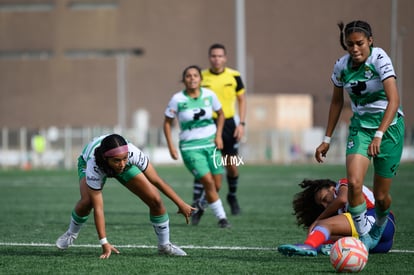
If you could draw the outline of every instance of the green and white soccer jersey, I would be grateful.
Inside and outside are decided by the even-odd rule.
[[[107,175],[97,166],[94,154],[96,148],[99,147],[102,141],[107,135],[103,135],[95,138],[88,144],[84,148],[81,154],[80,159],[78,163],[78,172],[80,176],[84,175],[86,178],[86,182],[89,187],[93,189],[98,190],[102,189],[106,181]],[[125,170],[120,174],[116,176],[116,179],[125,185],[125,179],[132,177],[131,172],[137,175],[141,171],[145,171],[149,163],[149,159],[147,155],[134,145],[132,143],[128,143],[128,161]]]
[[[172,118],[177,117],[181,131],[179,137],[181,150],[187,150],[211,147],[215,146],[214,141],[216,130],[216,126],[213,119],[213,112],[221,109],[221,105],[217,97],[214,92],[203,87],[200,91],[200,96],[197,98],[191,98],[184,90],[174,94],[169,103],[165,112],[165,116]]]
[[[392,63],[385,51],[380,48],[372,47],[370,55],[364,64],[357,69],[351,68],[351,56],[347,54],[339,59],[335,64],[333,73],[331,78],[335,86],[344,88],[350,96],[354,117],[353,115],[352,123],[365,128],[377,129],[381,122],[388,102],[384,89],[382,81],[390,77],[396,77]],[[392,125],[396,124],[398,113],[391,124]],[[401,115],[403,115],[401,108],[397,111]]]

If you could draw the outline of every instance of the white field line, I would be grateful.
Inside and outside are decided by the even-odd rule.
[[[227,246],[204,246],[184,245],[180,245],[181,248],[190,249],[214,250],[261,250],[266,251],[273,250],[277,251],[277,248],[261,247],[249,247]],[[17,246],[40,247],[55,247],[55,244],[45,243],[24,243],[4,242],[0,242],[0,246]],[[158,246],[151,245],[114,245],[118,248],[135,248],[154,249]],[[71,247],[78,247],[89,248],[93,247],[100,248],[101,246],[97,244],[78,244]],[[390,250],[389,253],[414,253],[414,250]]]

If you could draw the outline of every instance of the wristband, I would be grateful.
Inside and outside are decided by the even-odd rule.
[[[245,122],[240,122],[239,124],[243,126],[247,125],[246,124]]]
[[[107,244],[108,242],[106,237],[103,238],[99,240],[99,241],[101,245]]]
[[[374,135],[374,138],[377,137],[382,139],[384,133],[381,131],[377,130]]]
[[[328,136],[324,136],[323,141],[325,143],[330,144],[331,139],[332,138]]]

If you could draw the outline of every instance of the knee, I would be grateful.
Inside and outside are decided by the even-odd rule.
[[[374,190],[374,193],[375,203],[381,206],[383,206],[391,202],[391,195],[387,192],[382,192],[378,190]]]
[[[78,202],[75,208],[75,213],[76,211],[77,215],[84,217],[89,215],[92,209],[93,208],[92,203],[89,197],[82,197]]]
[[[151,201],[147,203],[152,213],[155,212],[160,213],[165,211],[165,207],[161,198],[161,197],[158,196],[151,199]]]
[[[388,190],[384,190],[379,188],[374,188],[374,192],[373,190],[375,201],[378,203],[385,203],[391,201],[391,196],[388,192]]]
[[[216,184],[213,178],[209,178],[204,180],[203,184],[205,192],[209,194],[218,192],[217,191],[217,188],[220,188],[220,186],[216,186]]]
[[[237,166],[233,165],[228,165],[230,166],[226,166],[226,170],[228,178],[229,177],[234,178],[238,177],[238,170]]]
[[[362,192],[363,185],[361,181],[356,178],[352,178],[352,177],[348,179],[348,187],[351,193],[352,192]]]
[[[385,209],[388,208],[391,201],[391,196],[386,194],[382,195],[376,195],[375,198],[375,204],[379,206],[381,209]]]

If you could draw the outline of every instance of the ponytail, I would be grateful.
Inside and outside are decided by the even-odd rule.
[[[337,24],[338,28],[339,26],[340,32],[340,43],[343,49],[346,50],[347,50],[347,48],[344,41],[344,23],[342,21]]]

